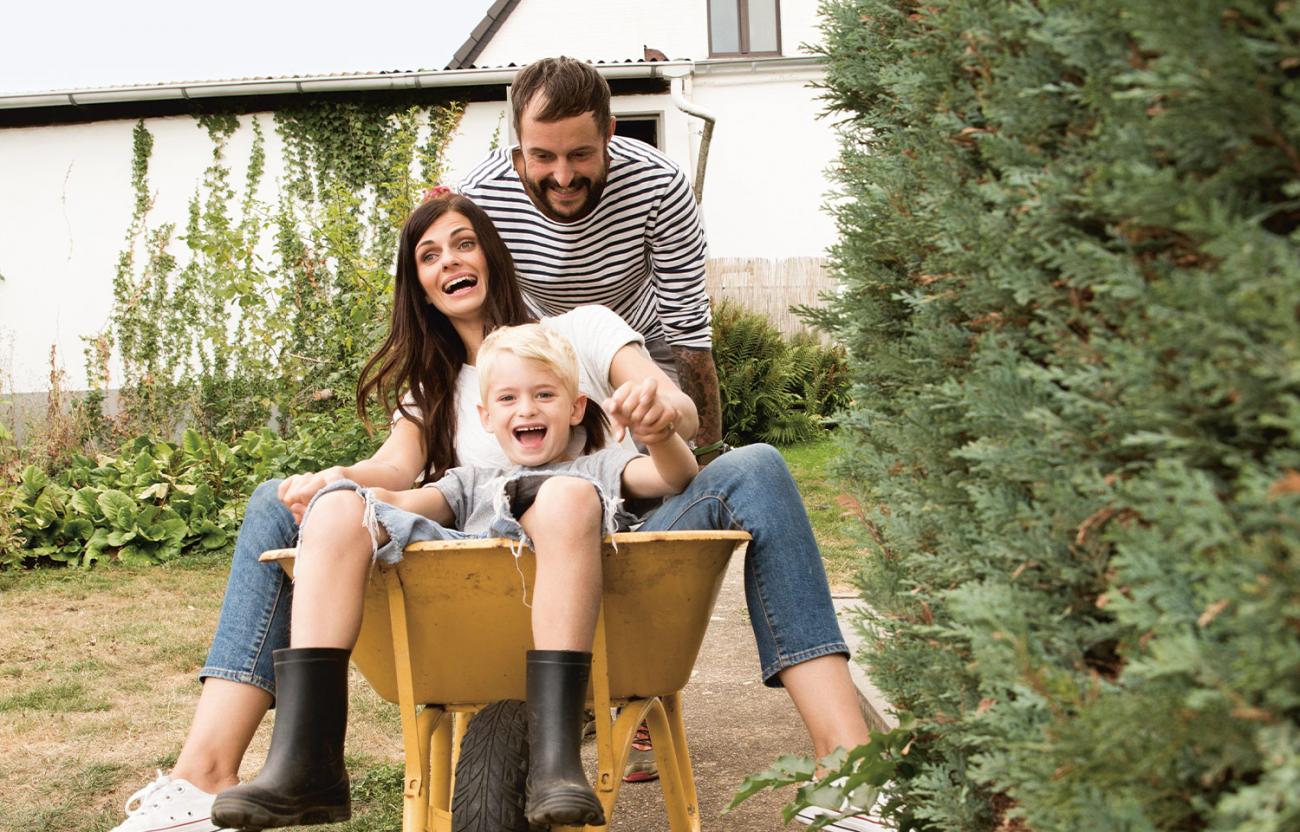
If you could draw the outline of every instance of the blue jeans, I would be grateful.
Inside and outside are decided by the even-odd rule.
[[[782,686],[777,675],[787,667],[829,654],[850,654],[837,622],[821,557],[800,495],[782,456],[771,445],[757,444],[738,448],[717,458],[702,470],[682,494],[669,498],[644,521],[641,531],[743,529],[753,536],[745,557],[744,582],[749,617],[755,636],[763,681],[769,688]]]
[[[277,498],[279,479],[261,483],[250,498],[237,540],[218,625],[207,660],[199,672],[200,678],[214,677],[257,686],[275,696],[273,650],[289,647],[292,584],[278,564],[259,562],[260,555],[267,550],[295,547],[299,529],[290,511]]]
[[[781,686],[777,674],[787,667],[825,655],[849,653],[836,620],[824,570],[801,497],[780,453],[768,445],[750,445],[722,455],[705,468],[682,494],[668,499],[645,520],[642,531],[743,529],[753,536],[745,561],[744,579],[749,616],[754,630],[763,681],[767,686]],[[213,645],[200,677],[216,677],[254,685],[274,694],[273,650],[289,645],[291,585],[278,566],[257,561],[264,550],[293,547],[298,531],[289,511],[276,499],[277,481],[262,484],[251,496],[237,542],[230,576]]]

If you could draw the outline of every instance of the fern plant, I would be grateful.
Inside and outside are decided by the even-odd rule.
[[[783,446],[813,439],[823,431],[823,419],[847,402],[847,382],[842,349],[822,347],[812,336],[799,335],[790,343],[767,318],[724,301],[714,310],[714,357],[718,370],[726,441],[735,445],[761,442]]]

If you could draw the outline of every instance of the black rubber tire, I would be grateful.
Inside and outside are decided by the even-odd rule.
[[[518,700],[504,700],[488,705],[473,718],[463,739],[455,776],[455,791],[452,803],[452,832],[545,832],[546,827],[530,826],[524,814],[526,781],[528,766],[528,737],[526,704]]]

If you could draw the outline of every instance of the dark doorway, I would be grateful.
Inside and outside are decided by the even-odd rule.
[[[659,118],[654,116],[618,116],[615,123],[615,134],[635,139],[661,150],[659,142]]]

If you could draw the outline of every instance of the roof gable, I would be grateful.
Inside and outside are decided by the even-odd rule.
[[[466,41],[454,54],[446,69],[458,69],[471,67],[486,46],[521,0],[496,0],[486,13],[484,18],[472,32]]]

